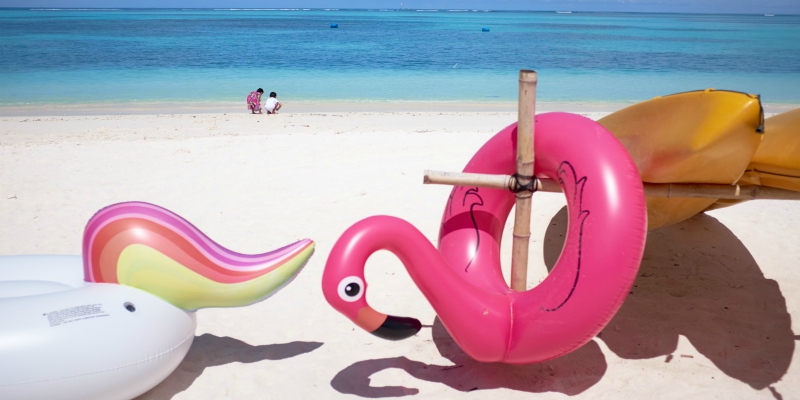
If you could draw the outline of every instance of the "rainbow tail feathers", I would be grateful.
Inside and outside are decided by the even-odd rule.
[[[211,307],[235,307],[248,305],[266,299],[288,284],[298,275],[313,253],[314,241],[305,239],[264,254],[247,255],[230,251],[214,242],[186,220],[164,208],[143,202],[127,202],[106,207],[96,213],[86,225],[83,242],[84,279],[88,282],[121,284],[147,291],[184,310],[192,310]]]

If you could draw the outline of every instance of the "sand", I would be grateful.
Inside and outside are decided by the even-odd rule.
[[[140,399],[369,398],[379,397],[512,399],[521,398],[658,398],[785,399],[800,398],[800,362],[796,361],[800,321],[800,202],[756,201],[710,212],[650,233],[639,277],[621,310],[599,336],[567,357],[523,367],[473,362],[455,345],[400,263],[388,253],[376,253],[367,265],[370,304],[382,312],[418,318],[426,325],[417,336],[398,342],[382,341],[362,331],[326,304],[320,286],[325,259],[337,237],[350,225],[367,216],[383,214],[406,218],[434,242],[449,188],[421,185],[423,169],[457,171],[492,134],[516,120],[515,110],[419,112],[314,112],[253,116],[238,112],[193,114],[185,112],[169,115],[120,115],[2,116],[0,131],[0,254],[79,254],[84,224],[98,209],[115,202],[138,200],[158,204],[180,214],[222,245],[243,253],[264,252],[308,236],[317,242],[317,251],[297,280],[267,301],[239,309],[199,310],[197,336],[188,356],[171,376]],[[537,284],[557,258],[566,222],[561,194],[537,194],[534,198],[529,284]],[[509,264],[509,239],[503,261]],[[603,112],[583,113],[597,119]]]

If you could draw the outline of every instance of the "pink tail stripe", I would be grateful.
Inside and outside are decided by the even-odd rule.
[[[238,253],[226,249],[209,238],[193,225],[179,216],[158,206],[141,202],[127,202],[109,206],[98,211],[87,224],[85,236],[89,236],[89,240],[84,243],[84,252],[90,249],[85,246],[93,241],[94,236],[105,225],[121,218],[135,216],[170,226],[188,241],[197,243],[199,249],[209,258],[218,260],[222,264],[227,264],[233,267],[245,267],[262,263],[282,257],[286,254],[294,251],[299,247],[303,247],[311,242],[308,238],[267,253],[252,255]]]

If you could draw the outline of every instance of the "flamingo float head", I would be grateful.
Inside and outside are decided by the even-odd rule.
[[[378,337],[390,340],[401,340],[414,335],[421,329],[421,323],[416,319],[389,315],[378,312],[367,303],[366,297],[367,285],[364,275],[364,268],[369,257],[374,252],[391,246],[391,239],[384,229],[377,229],[378,225],[370,223],[371,217],[354,225],[343,234],[334,246],[327,261],[323,276],[323,292],[328,303],[360,327]]]

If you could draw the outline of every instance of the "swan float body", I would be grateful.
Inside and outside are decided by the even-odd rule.
[[[249,255],[234,253],[219,246],[182,218],[167,210],[147,203],[131,202],[110,206],[98,212],[88,223],[84,235],[83,256],[59,256],[45,255],[0,257],[0,399],[130,399],[147,391],[163,380],[176,368],[191,346],[196,325],[194,310],[209,307],[238,307],[264,300],[293,280],[313,253],[314,243],[307,239],[265,254]]]

